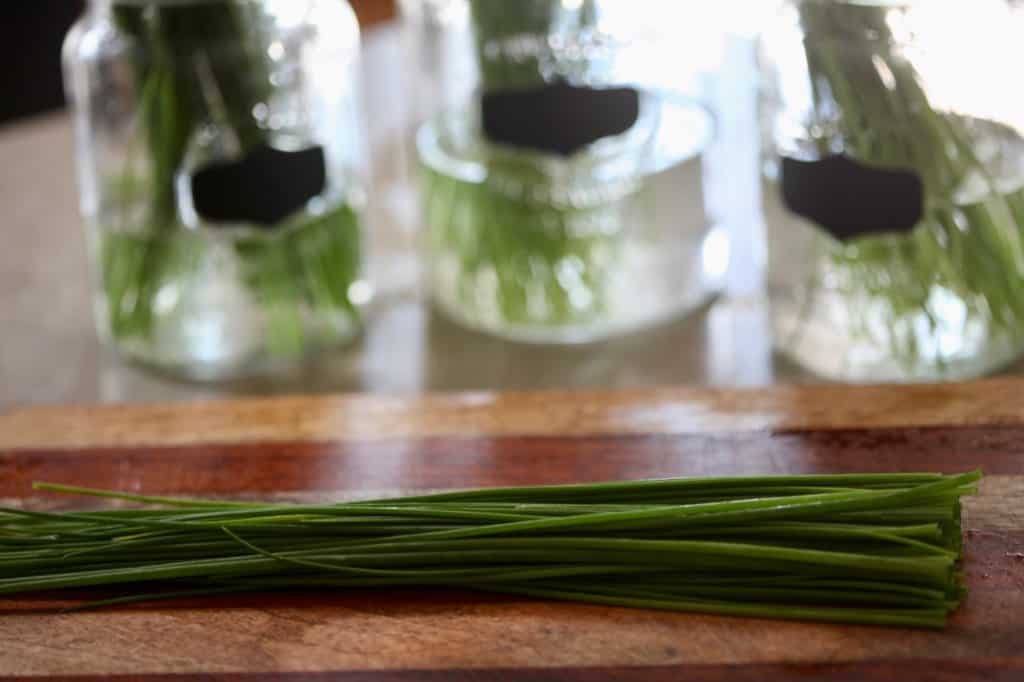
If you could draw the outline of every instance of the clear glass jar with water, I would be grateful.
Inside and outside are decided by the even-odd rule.
[[[762,86],[763,196],[769,253],[768,280],[775,348],[792,361],[824,377],[847,381],[926,381],[977,376],[1002,367],[1019,356],[1024,344],[1024,112],[1012,82],[1022,26],[1001,0],[934,2],[926,0],[791,0],[761,41]]]
[[[712,115],[683,85],[691,59],[674,44],[669,26],[679,18],[675,3],[641,1],[635,4],[604,0],[404,0],[403,7],[411,34],[413,83],[420,120],[415,146],[419,169],[423,225],[421,243],[427,286],[436,308],[469,327],[521,341],[566,343],[588,341],[640,328],[695,308],[717,288],[728,259],[728,242],[713,227],[705,209],[702,158],[715,133]]]
[[[319,351],[350,340],[360,329],[361,309],[372,293],[362,274],[363,153],[356,93],[360,35],[354,15],[345,0],[93,0],[65,42],[65,79],[74,110],[82,207],[94,270],[96,322],[102,337],[127,359],[180,375],[204,379],[260,374],[290,368]]]

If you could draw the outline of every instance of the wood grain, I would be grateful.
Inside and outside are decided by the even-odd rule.
[[[281,680],[288,682],[528,682],[679,682],[684,679],[688,682],[792,682],[800,680],[829,680],[833,682],[902,682],[908,680],[938,682],[1019,682],[1024,674],[1024,658],[1009,659],[979,659],[970,663],[949,662],[940,667],[928,660],[873,661],[867,663],[762,665],[696,665],[686,667],[685,678],[680,678],[680,668],[674,666],[597,667],[548,669],[436,670],[280,673],[220,673],[196,675],[166,674],[120,676],[54,676],[45,678],[53,682],[97,682],[101,680],[141,680],[145,682],[180,682],[185,679],[212,682],[270,682]],[[38,677],[2,677],[9,682],[36,682]]]
[[[746,392],[675,390],[653,392],[441,395],[422,398],[336,397],[111,408],[45,408],[0,416],[0,499],[41,508],[68,505],[68,498],[34,494],[29,485],[39,479],[157,493],[296,499],[395,494],[401,491],[686,475],[917,470],[957,471],[980,467],[987,472],[980,495],[966,502],[966,557],[963,569],[971,595],[944,632],[791,623],[611,608],[434,590],[339,593],[282,593],[187,601],[78,614],[59,614],[56,609],[102,593],[46,595],[0,601],[0,676],[145,675],[149,679],[261,680],[265,679],[402,681],[423,679],[484,680],[891,680],[926,679],[951,680],[1024,680],[1024,404],[1024,383],[1001,381],[957,386],[787,389]]]
[[[163,404],[23,408],[0,416],[0,444],[9,448],[71,448],[133,445],[344,440],[367,441],[435,436],[452,437],[522,435],[553,436],[710,433],[741,431],[948,426],[1024,425],[1024,393],[1020,380],[1004,379],[981,382],[898,387],[866,386],[786,387],[740,391],[691,388],[653,389],[607,392],[560,391],[528,393],[454,393],[415,398],[380,396],[298,397]]]
[[[480,596],[467,593],[395,591],[349,595],[271,595],[69,615],[8,610],[0,623],[5,648],[0,653],[0,670],[15,674],[258,672],[293,672],[414,669],[433,670],[590,667],[848,663],[911,658],[968,662],[978,658],[1013,658],[1019,652],[1024,630],[1024,600],[1017,591],[977,589],[945,633],[713,617]]]
[[[907,429],[878,429],[700,434],[567,437],[438,437],[361,441],[219,443],[166,446],[135,446],[70,449],[0,449],[0,465],[10,474],[0,478],[0,497],[32,496],[31,483],[39,481],[118,489],[128,486],[153,492],[204,495],[299,493],[363,497],[435,489],[625,480],[678,476],[764,475],[806,471],[825,473],[896,472],[914,468],[951,473],[981,468],[990,476],[985,485],[995,484],[995,476],[1024,474],[1024,427],[934,427]],[[1024,491],[1009,489],[1000,497],[1011,497]]]

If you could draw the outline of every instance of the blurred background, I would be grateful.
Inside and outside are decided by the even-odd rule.
[[[5,94],[0,103],[0,124],[61,107],[64,103],[60,58],[60,47],[69,28],[80,15],[84,7],[84,1],[49,0],[41,2],[27,2],[9,3],[3,9],[3,20],[0,24],[0,48],[4,60],[9,66],[0,77],[0,90]]]
[[[285,372],[233,373],[216,381],[197,381],[167,367],[142,369],[106,348],[93,333],[95,264],[91,273],[75,175],[75,137],[62,86],[61,47],[65,35],[84,9],[81,0],[6,2],[0,10],[0,49],[9,67],[0,76],[0,220],[6,247],[0,253],[0,409],[30,403],[176,400],[227,395],[344,391],[402,392],[583,387],[614,388],[685,384],[747,386],[827,380],[828,370],[814,374],[773,353],[771,321],[765,296],[766,255],[759,171],[764,121],[758,119],[758,31],[777,13],[779,3],[738,0],[711,4],[695,13],[689,3],[674,3],[667,32],[673,51],[626,66],[654,80],[666,80],[709,115],[714,131],[696,166],[663,182],[662,197],[684,203],[662,211],[701,213],[708,220],[690,254],[714,283],[668,280],[652,283],[678,292],[685,315],[654,311],[642,322],[575,338],[580,326],[553,340],[535,326],[513,324],[512,312],[496,322],[489,307],[479,303],[485,275],[475,274],[471,303],[446,300],[444,259],[423,272],[420,223],[431,198],[442,194],[445,167],[472,168],[484,162],[495,177],[509,160],[493,156],[482,162],[474,149],[460,148],[458,123],[448,120],[431,139],[442,165],[426,169],[437,174],[421,206],[416,154],[423,156],[423,134],[415,140],[416,127],[445,109],[444,97],[463,98],[458,62],[477,48],[459,42],[458,16],[444,0],[352,0],[362,34],[357,97],[365,146],[365,203],[366,275],[376,291],[360,334],[345,346]],[[645,12],[642,1],[601,17],[609,25],[622,26]],[[573,11],[586,11],[581,2],[562,2]],[[1013,352],[999,364],[1013,368]],[[78,141],[79,158],[91,158]],[[432,291],[437,305],[426,303]]]
[[[0,11],[0,54],[9,66],[0,76],[0,91],[4,95],[0,100],[0,124],[63,107],[65,102],[61,73],[61,46],[68,31],[85,9],[86,0],[32,0],[6,3]],[[396,12],[395,0],[354,0],[353,7],[363,25],[368,26],[394,19]]]

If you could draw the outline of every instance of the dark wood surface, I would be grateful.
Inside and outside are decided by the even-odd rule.
[[[834,682],[905,682],[927,680],[931,682],[1018,682],[1024,678],[1024,668],[1019,659],[977,659],[967,663],[955,662],[938,665],[930,659],[910,659],[902,661],[873,661],[868,663],[744,665],[688,665],[683,673],[678,666],[599,667],[544,669],[445,670],[365,671],[331,672],[191,674],[157,674],[117,676],[85,675],[52,676],[44,678],[52,682],[88,682],[141,680],[145,682],[181,682],[188,680],[219,682],[272,682],[283,679],[289,682],[483,682],[519,682],[526,679],[532,682],[815,682],[819,680]],[[38,677],[4,678],[21,682],[38,682]]]
[[[351,0],[351,3],[359,19],[361,25],[365,27],[394,18],[396,14],[395,0]]]
[[[83,680],[135,675],[147,679],[441,681],[722,680],[1023,680],[1024,665],[1024,382],[1006,380],[974,384],[895,388],[788,388],[743,392],[690,389],[597,393],[449,394],[418,398],[338,397],[134,406],[35,408],[0,416],[0,497],[3,503],[54,509],[81,502],[31,492],[31,481],[42,480],[161,493],[278,499],[325,499],[464,487],[698,475],[985,469],[982,493],[967,502],[965,579],[972,593],[944,632],[811,624],[656,612],[430,590],[264,594],[127,607],[100,612],[59,615],[56,608],[96,594],[0,599],[0,675]]]

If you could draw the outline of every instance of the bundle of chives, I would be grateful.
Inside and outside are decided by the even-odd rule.
[[[43,484],[37,489],[133,501],[158,507],[55,513],[0,508],[0,594],[119,585],[126,595],[91,604],[96,606],[173,597],[284,589],[333,589],[404,586],[439,586],[612,605],[729,615],[884,625],[941,628],[964,595],[957,568],[961,555],[960,496],[975,492],[981,474],[867,474],[665,480],[480,490],[336,504],[271,504],[172,499]]]

